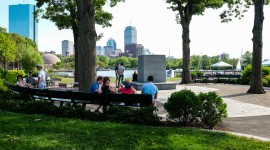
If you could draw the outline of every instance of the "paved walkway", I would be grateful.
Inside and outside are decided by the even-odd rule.
[[[242,102],[227,98],[223,98],[224,101],[227,105],[228,118],[226,118],[222,124],[218,126],[221,128],[227,131],[236,132],[244,134],[250,134],[256,136],[262,137],[265,138],[261,140],[266,140],[270,141],[270,108],[268,107]],[[218,89],[195,86],[177,85],[177,86],[176,90],[160,90],[159,93],[157,102],[157,106],[159,110],[157,114],[164,119],[166,119],[167,113],[162,106],[167,100],[171,93],[181,90],[186,88],[191,90],[197,94],[201,92],[205,92],[214,91],[218,90]]]

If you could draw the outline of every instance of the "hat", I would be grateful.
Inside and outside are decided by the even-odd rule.
[[[130,88],[131,87],[130,80],[129,79],[125,79],[125,82],[124,80],[123,84],[125,87],[126,88]]]
[[[37,64],[36,67],[42,67],[42,65],[41,64]]]

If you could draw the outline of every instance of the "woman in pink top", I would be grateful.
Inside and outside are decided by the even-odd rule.
[[[121,88],[119,88],[118,92],[121,92],[123,94],[135,94],[136,92],[136,91],[130,84],[130,80],[128,79],[124,79],[126,80],[122,83],[121,84]]]
[[[17,80],[16,84],[17,86],[26,87],[31,87],[32,85],[27,83],[24,81],[22,76],[20,75],[17,76]]]

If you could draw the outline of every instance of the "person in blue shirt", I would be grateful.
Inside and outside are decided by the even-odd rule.
[[[99,93],[99,94],[103,92],[100,90],[99,89],[99,85],[103,83],[103,77],[99,76],[97,79],[97,81],[95,82],[89,87],[88,92]],[[99,113],[99,109],[103,106],[101,105],[99,105],[97,109],[96,108],[95,112]]]
[[[103,77],[99,76],[97,79],[97,81],[95,82],[89,87],[88,92],[99,92],[99,85],[102,84]]]
[[[155,105],[158,93],[158,88],[153,84],[154,78],[153,76],[148,76],[148,83],[144,84],[141,89],[142,90],[142,94],[151,94],[152,96],[152,103],[153,107]]]

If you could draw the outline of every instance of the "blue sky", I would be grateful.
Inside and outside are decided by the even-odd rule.
[[[131,25],[136,27],[137,31],[137,42],[144,45],[145,48],[149,48],[152,53],[159,54],[164,54],[168,56],[170,50],[170,55],[178,58],[182,56],[182,42],[181,38],[182,30],[181,25],[176,24],[175,19],[175,13],[166,8],[170,5],[165,3],[165,0],[126,0],[126,2],[118,4],[115,8],[111,8],[105,5],[105,9],[113,14],[114,18],[112,22],[113,27],[106,28],[96,27],[98,33],[103,33],[104,37],[99,41],[98,40],[97,45],[104,46],[109,38],[114,38],[117,44],[117,48],[123,49],[124,41],[124,30],[126,26]],[[190,28],[191,50],[191,55],[195,54],[198,55],[205,54],[211,56],[220,54],[224,52],[229,53],[231,58],[239,58],[242,51],[252,50],[252,32],[254,11],[252,6],[241,21],[236,19],[232,22],[228,23],[221,23],[220,20],[219,15],[222,9],[216,10],[208,9],[203,16],[194,16],[191,22]],[[73,40],[72,34],[72,30],[58,30],[56,26],[50,21],[41,19],[39,22],[38,45],[40,51],[48,51],[53,50],[60,54],[61,52],[61,40]],[[263,34],[264,43],[263,52],[263,59],[270,58],[270,7],[265,5],[265,16]],[[35,0],[0,0],[0,26],[3,27],[8,28],[8,5],[14,4],[25,3],[35,4]]]

